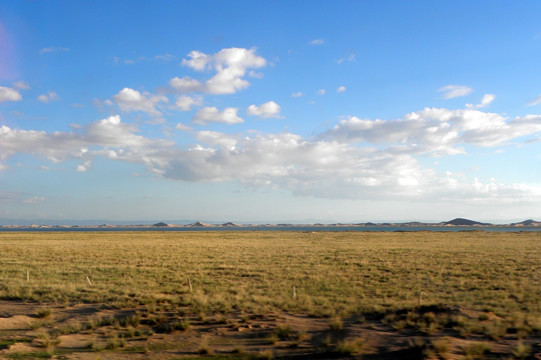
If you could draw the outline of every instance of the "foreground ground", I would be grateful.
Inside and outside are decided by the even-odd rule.
[[[209,358],[222,359],[279,358],[320,359],[344,357],[371,359],[540,358],[541,347],[541,233],[460,232],[456,233],[415,232],[389,233],[343,232],[339,233],[257,232],[216,232],[34,233],[14,232],[0,235],[0,358],[14,359],[35,358],[95,359],[124,358],[156,359]]]

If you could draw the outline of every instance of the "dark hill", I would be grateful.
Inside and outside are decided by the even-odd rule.
[[[156,227],[168,227],[169,225],[163,222],[159,222],[159,223],[154,224],[151,226]]]
[[[455,218],[455,219],[442,223],[445,225],[465,226],[480,225],[489,225],[491,224],[485,223],[483,223],[467,219],[461,218]]]
[[[537,226],[541,225],[541,222],[536,221],[532,219],[529,219],[524,221],[516,223],[512,223],[511,225],[518,226]]]

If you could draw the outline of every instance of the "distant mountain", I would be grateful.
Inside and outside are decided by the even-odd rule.
[[[482,225],[492,225],[488,223],[483,223],[467,219],[461,218],[456,218],[450,221],[444,222],[443,221],[443,225],[465,226]]]
[[[166,227],[170,226],[168,224],[163,222],[160,222],[155,224],[151,225],[154,227]]]
[[[516,223],[513,223],[509,225],[518,226],[541,226],[541,222],[530,219],[520,222]]]
[[[238,225],[232,222],[228,222],[221,225],[223,227],[238,227]]]
[[[191,224],[190,224],[186,226],[195,227],[199,227],[212,226],[212,225],[198,221],[196,222],[195,222]]]

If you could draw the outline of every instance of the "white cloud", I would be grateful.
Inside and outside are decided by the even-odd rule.
[[[69,48],[61,47],[48,47],[40,50],[39,53],[40,55],[48,53],[61,52],[68,52],[69,50]]]
[[[317,91],[317,94],[319,95],[323,95],[327,92],[326,91],[325,89],[321,89]]]
[[[344,92],[346,91],[346,87],[344,86],[339,86],[336,91],[337,92],[339,93]]]
[[[356,55],[354,54],[352,54],[345,57],[341,58],[335,61],[339,64],[342,64],[344,62],[354,62],[356,59]]]
[[[192,128],[188,126],[183,124],[184,123],[179,122],[175,127],[175,129],[183,131],[191,131],[192,129]]]
[[[77,172],[85,172],[90,168],[91,162],[89,159],[82,164],[78,165],[76,169]]]
[[[215,75],[209,79],[203,84],[186,76],[182,79],[174,78],[169,82],[171,86],[178,91],[184,92],[195,91],[200,91],[212,94],[231,94],[249,87],[250,83],[244,78],[248,69],[252,69],[264,67],[267,64],[265,59],[255,54],[255,48],[250,49],[240,48],[228,48],[223,49],[216,53],[209,55],[196,50],[189,53],[187,59],[182,59],[182,65],[189,67],[197,71],[202,71],[212,69],[216,71]],[[261,77],[262,74],[251,72],[249,73],[255,77]]]
[[[43,94],[38,96],[37,99],[38,100],[43,103],[48,103],[52,101],[58,100],[60,99],[58,95],[55,92],[51,91],[47,92],[49,93]]]
[[[180,110],[183,111],[190,111],[192,106],[201,106],[202,104],[202,98],[200,97],[191,97],[183,95],[183,96],[178,97],[175,103],[175,107]]]
[[[192,119],[193,123],[201,125],[205,125],[208,123],[222,123],[230,125],[244,122],[243,119],[238,116],[237,113],[238,109],[231,107],[226,107],[223,111],[219,111],[216,107],[206,107],[199,110]]]
[[[198,71],[200,71],[204,70],[212,59],[212,57],[199,51],[196,50],[189,52],[188,57],[190,59],[183,59],[181,63],[183,66],[187,66],[192,68]]]
[[[121,122],[120,116],[116,115],[96,121],[83,128],[68,132],[57,131],[52,133],[41,131],[12,129],[4,125],[0,127],[0,160],[4,160],[18,153],[26,153],[45,158],[54,163],[71,159],[78,159],[83,160],[83,167],[88,168],[91,158],[99,156],[115,160],[146,164],[151,171],[155,167],[162,167],[166,165],[156,154],[172,146],[174,142],[158,139],[149,139],[137,134],[137,128],[133,125]],[[82,171],[82,167],[77,167]]]
[[[303,93],[299,91],[298,92],[292,93],[291,96],[293,98],[302,97],[303,95]]]
[[[495,97],[495,95],[491,94],[485,94],[482,99],[481,104],[480,104],[476,107],[481,108],[482,108],[487,106],[494,101]]]
[[[471,104],[466,104],[466,107],[469,108],[483,108],[487,106],[491,103],[492,103],[495,98],[495,95],[491,94],[485,94],[482,99],[480,104],[475,105]]]
[[[426,109],[408,114],[397,120],[372,120],[362,119],[353,116],[342,121],[331,130],[321,135],[322,139],[332,140],[350,143],[358,143],[365,142],[373,144],[385,144],[394,152],[424,154],[431,153],[437,155],[463,153],[462,145],[467,144],[484,147],[489,147],[502,145],[513,139],[541,132],[541,116],[533,115],[518,117],[509,121],[503,116],[493,113],[488,113],[473,109],[453,110],[433,108]]]
[[[0,104],[1,102],[14,101],[20,101],[22,98],[21,94],[16,90],[8,87],[1,87],[0,85]]]
[[[145,112],[151,116],[160,116],[161,112],[157,110],[157,106],[162,102],[168,103],[168,98],[164,96],[151,94],[147,92],[141,93],[139,91],[129,88],[124,88],[118,93],[112,97],[122,111],[126,112],[139,111]]]
[[[27,82],[23,81],[16,81],[18,82],[14,82],[13,85],[16,89],[23,90],[27,90],[31,88],[29,84]]]
[[[444,99],[451,99],[457,97],[465,96],[469,94],[473,91],[473,89],[467,86],[459,85],[448,85],[439,89],[438,92],[443,92],[443,95],[442,95]]]
[[[204,85],[200,82],[187,76],[181,78],[175,77],[169,81],[170,86],[177,91],[182,93],[193,92],[200,92],[204,91]]]
[[[396,120],[374,120],[351,117],[340,122],[329,131],[307,138],[287,131],[269,134],[256,132],[229,134],[212,131],[201,131],[194,134],[197,143],[180,148],[175,142],[141,136],[135,125],[122,122],[118,115],[96,121],[84,127],[67,132],[51,132],[13,129],[4,125],[0,126],[0,160],[5,160],[18,153],[25,153],[47,158],[51,161],[79,160],[78,170],[86,170],[95,157],[144,165],[149,172],[168,178],[185,181],[236,181],[250,187],[266,187],[287,189],[295,194],[321,197],[363,199],[410,198],[431,200],[496,203],[521,202],[538,203],[541,199],[541,187],[522,184],[502,184],[495,180],[483,181],[452,173],[439,173],[423,166],[418,157],[464,153],[464,145],[476,147],[503,146],[515,139],[538,136],[541,132],[541,115],[530,115],[508,119],[499,114],[472,109],[455,110],[428,108],[402,116]],[[216,108],[205,108],[198,111],[200,123],[216,122],[233,123],[242,121],[237,115],[237,109],[231,107],[219,112]],[[176,125],[181,131],[185,125]]]
[[[323,45],[325,42],[325,40],[323,39],[315,39],[309,42],[310,45]]]
[[[541,104],[541,95],[538,96],[533,100],[526,105],[530,106],[534,106],[540,104]]]
[[[250,105],[247,110],[247,114],[253,116],[258,116],[262,118],[280,118],[280,112],[281,108],[275,101],[270,101],[265,103],[258,106],[254,105]]]

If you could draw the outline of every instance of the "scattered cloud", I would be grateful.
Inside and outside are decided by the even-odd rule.
[[[20,90],[27,90],[31,88],[29,84],[27,82],[23,81],[18,81],[13,83],[13,87]]]
[[[344,92],[346,91],[346,87],[344,86],[339,86],[336,91],[337,92],[339,93]]]
[[[470,94],[473,90],[473,89],[467,86],[459,85],[448,85],[439,89],[438,92],[442,92],[444,94],[442,95],[444,99],[451,99],[457,97],[466,96]]]
[[[531,115],[520,117],[510,120],[498,114],[469,109],[453,110],[437,108],[426,108],[426,109],[408,114],[397,120],[365,120],[354,116],[342,121],[329,131],[320,135],[322,139],[356,143],[386,144],[394,151],[411,154],[451,155],[466,152],[461,146],[467,144],[482,147],[490,147],[504,145],[510,140],[525,136],[541,133],[541,115]]]
[[[302,97],[303,95],[303,93],[299,91],[298,92],[292,93],[291,96],[293,98]]]
[[[325,40],[320,38],[321,39],[315,39],[309,42],[311,43],[308,44],[313,45],[323,45],[325,42]]]
[[[63,52],[68,52],[69,50],[69,48],[61,47],[48,47],[40,50],[39,53],[40,55],[48,53]]]
[[[177,77],[170,79],[169,83],[172,88],[178,92],[182,93],[195,92],[202,92],[205,88],[203,84],[197,80],[186,76],[182,78]]]
[[[258,116],[262,118],[280,118],[280,112],[281,108],[275,101],[270,101],[265,103],[258,106],[254,105],[250,105],[247,110],[247,114],[251,116]]]
[[[196,50],[190,52],[187,56],[181,63],[184,66],[189,67],[197,71],[212,70],[216,71],[215,75],[203,83],[188,77],[171,79],[170,84],[174,89],[181,92],[202,91],[211,94],[233,94],[248,87],[251,84],[244,78],[248,69],[254,69],[263,67],[267,64],[265,59],[255,54],[256,49],[234,48],[223,49],[216,53],[209,55]],[[256,77],[263,76],[254,72],[250,73]]]
[[[250,131],[246,133],[230,134],[213,131],[199,131],[194,134],[197,143],[180,148],[175,142],[141,136],[136,125],[123,122],[118,115],[99,120],[81,128],[66,132],[60,131],[51,132],[13,129],[5,125],[0,126],[0,162],[18,153],[29,153],[56,162],[67,160],[80,160],[76,170],[87,170],[95,157],[144,165],[149,172],[171,179],[186,181],[236,181],[248,187],[268,187],[285,189],[299,195],[335,198],[379,199],[388,198],[406,198],[468,201],[541,202],[541,187],[522,184],[503,184],[493,180],[467,179],[463,174],[441,173],[423,166],[419,156],[450,156],[466,152],[466,145],[476,147],[502,147],[518,140],[525,145],[529,138],[538,138],[541,133],[541,115],[529,115],[509,119],[499,114],[473,109],[450,110],[441,108],[428,108],[405,115],[397,120],[363,119],[353,116],[339,122],[329,130],[307,138],[287,131],[279,133],[265,133]],[[215,108],[202,108],[192,121],[199,124],[215,122],[230,124],[242,122],[235,107],[220,111]],[[177,130],[189,130],[186,126],[179,122]]]
[[[146,92],[140,93],[139,91],[129,88],[123,88],[120,92],[113,96],[113,98],[121,110],[125,112],[140,111],[144,112],[151,116],[161,116],[161,112],[156,109],[160,102],[168,103],[169,102],[168,98],[162,95],[156,95]]]
[[[206,107],[199,110],[192,119],[193,123],[201,125],[205,125],[209,123],[222,123],[230,125],[244,122],[242,121],[244,120],[237,115],[238,108],[228,107],[223,110],[224,111],[220,111],[215,107]]]
[[[179,122],[175,127],[175,129],[182,131],[191,131],[192,129],[192,128],[186,125],[185,125],[181,122]]]
[[[321,89],[317,91],[317,95],[323,95],[327,92],[326,91],[325,89]]]
[[[176,108],[182,111],[190,111],[192,106],[201,106],[203,101],[201,97],[192,97],[183,95],[178,97],[175,103],[175,108]]]
[[[58,100],[60,99],[58,95],[55,92],[51,91],[47,92],[49,93],[39,95],[37,98],[39,101],[46,104],[52,101]]]
[[[485,94],[482,99],[480,104],[475,105],[473,104],[466,104],[466,107],[469,108],[483,108],[487,106],[491,103],[492,103],[495,98],[495,95],[491,94]]]
[[[16,90],[12,88],[0,86],[0,103],[5,102],[11,101],[12,102],[16,101],[20,101],[22,98],[21,94]]]
[[[354,62],[356,59],[356,55],[354,54],[352,54],[345,57],[341,58],[335,61],[339,64],[342,64],[344,62]]]
[[[78,165],[76,169],[77,172],[85,172],[89,169],[91,165],[91,161],[89,159],[82,164]]]
[[[530,106],[534,106],[540,104],[541,104],[541,95],[538,96],[533,100],[526,105]]]

